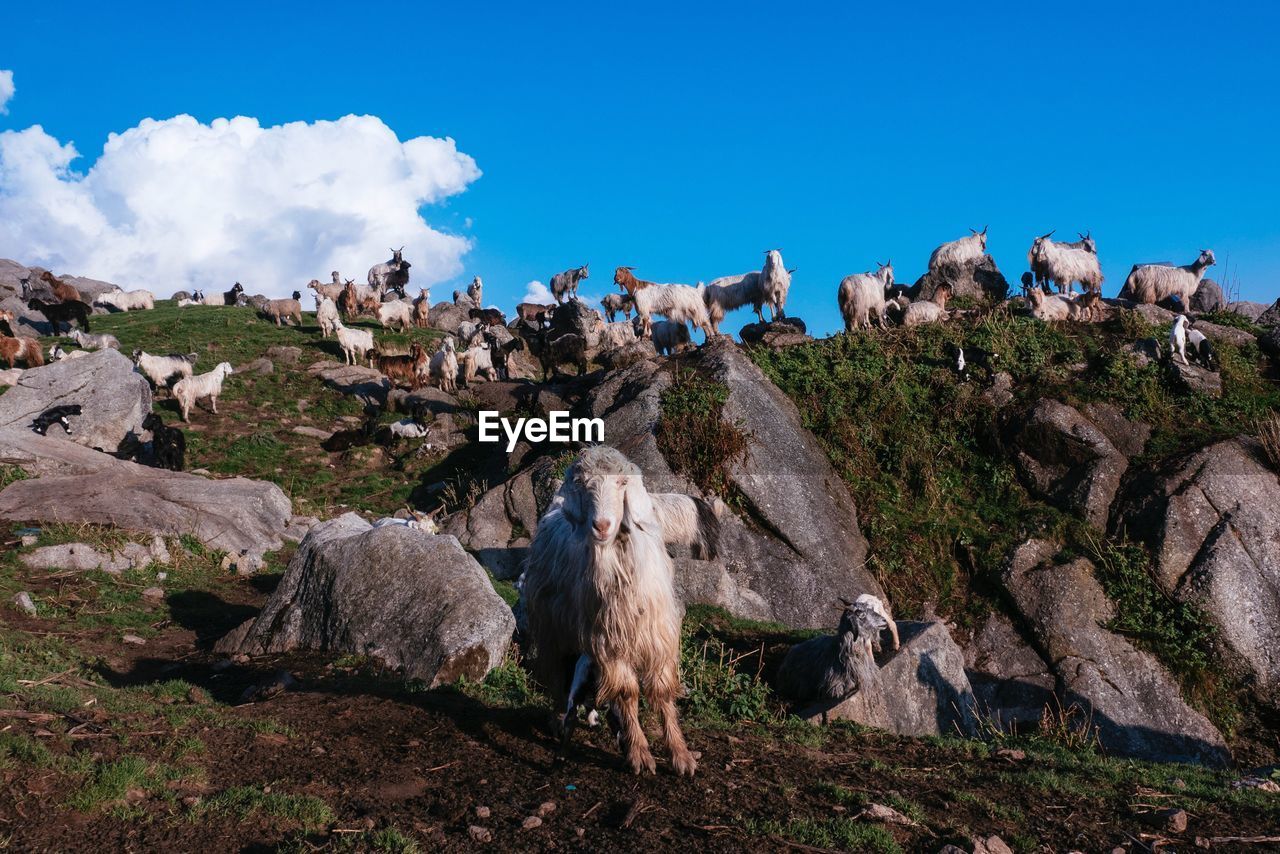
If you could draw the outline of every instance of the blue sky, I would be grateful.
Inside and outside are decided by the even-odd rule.
[[[423,211],[430,224],[474,240],[461,274],[438,294],[480,272],[490,299],[509,308],[530,281],[590,261],[589,294],[610,291],[613,266],[629,263],[644,279],[690,282],[759,267],[764,250],[778,246],[795,274],[789,310],[822,334],[839,327],[835,291],[841,277],[891,257],[901,282],[916,279],[935,244],[989,224],[991,253],[1015,282],[1034,234],[1093,229],[1112,295],[1134,261],[1190,262],[1200,248],[1214,248],[1220,263],[1211,274],[1238,287],[1243,298],[1270,302],[1280,295],[1280,162],[1277,151],[1280,4],[1065,4],[1051,9],[989,2],[860,8],[844,4],[628,4],[221,4],[198,11],[175,4],[131,4],[127,13],[104,4],[16,4],[5,11],[7,38],[0,67],[14,70],[17,90],[0,130],[40,124],[56,139],[76,142],[86,170],[111,132],[186,112],[201,120],[247,114],[266,124],[376,114],[400,136],[451,136],[484,174],[465,191]]]

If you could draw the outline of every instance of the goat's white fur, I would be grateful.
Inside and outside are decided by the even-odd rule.
[[[448,336],[442,341],[438,350],[432,355],[429,365],[429,372],[432,379],[436,380],[440,389],[447,392],[456,392],[459,363],[453,338]]]
[[[894,283],[894,272],[891,263],[886,263],[873,272],[858,273],[846,277],[841,281],[838,292],[838,303],[847,332],[857,328],[870,328],[873,317],[877,325],[883,328],[885,324],[886,292]]]
[[[785,316],[784,308],[788,297],[791,280],[790,272],[785,269],[779,249],[768,250],[760,278],[760,291],[765,305],[770,306],[771,320],[775,321]]]
[[[1085,292],[1101,292],[1103,276],[1097,255],[1083,246],[1052,241],[1048,234],[1035,238],[1028,254],[1028,263],[1039,281],[1049,280],[1055,283],[1060,294],[1071,294],[1074,283],[1079,282]]]
[[[685,323],[665,320],[653,323],[651,327],[651,337],[654,348],[661,355],[670,355],[681,351],[691,346],[691,339],[688,327]]]
[[[171,376],[178,375],[183,378],[192,376],[193,370],[193,363],[192,359],[172,355],[158,356],[141,351],[136,361],[136,367],[158,387],[164,385]]]
[[[154,308],[154,295],[150,292],[145,290],[123,291],[120,287],[99,295],[93,302],[97,305],[113,307],[121,311],[142,310],[149,310]]]
[[[982,258],[986,250],[987,239],[986,228],[981,232],[973,231],[968,236],[939,245],[930,256],[928,268],[930,272],[937,272],[946,269],[957,269]]]
[[[356,365],[363,359],[372,367],[373,361],[371,354],[374,347],[373,335],[370,330],[350,328],[342,324],[341,319],[335,318],[333,324],[337,339],[344,355],[344,360],[347,364]]]
[[[322,337],[326,338],[337,333],[337,327],[340,323],[340,317],[335,301],[318,293],[315,295],[316,305],[316,319],[321,331]]]
[[[86,350],[107,349],[107,348],[120,350],[120,341],[113,335],[105,333],[99,334],[87,333],[79,329],[73,329],[70,336],[80,347]]]
[[[1167,300],[1176,295],[1180,297],[1184,308],[1190,308],[1192,295],[1197,291],[1207,268],[1216,264],[1214,253],[1206,248],[1192,264],[1176,267],[1157,265],[1135,265],[1128,276],[1119,296],[1141,303],[1152,304]]]
[[[1179,358],[1184,365],[1188,364],[1186,353],[1187,340],[1188,320],[1185,315],[1179,314],[1174,321],[1170,333],[1170,339],[1171,355]]]
[[[234,371],[230,363],[221,362],[211,371],[204,374],[185,377],[176,383],[173,389],[173,394],[179,405],[183,422],[189,421],[189,414],[196,401],[206,398],[210,400],[212,413],[217,414],[217,400],[221,393],[224,379]]]

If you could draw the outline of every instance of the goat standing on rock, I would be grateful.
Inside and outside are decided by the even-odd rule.
[[[664,735],[677,775],[692,775],[698,766],[681,732],[675,701],[683,689],[679,677],[681,608],[673,587],[674,568],[666,544],[683,543],[693,546],[696,554],[714,555],[719,532],[718,520],[707,503],[681,494],[652,494],[647,491],[639,468],[613,447],[597,446],[584,450],[566,472],[564,483],[540,521],[527,558],[521,583],[534,655],[535,672],[549,690],[556,710],[565,708],[570,681],[581,657],[588,654],[596,670],[596,705],[613,705],[620,727],[619,742],[634,773],[657,770],[638,715],[641,693],[662,718]]]
[[[557,304],[563,303],[565,299],[576,299],[579,282],[584,279],[589,278],[589,264],[584,266],[564,271],[553,276],[550,281],[550,289]]]

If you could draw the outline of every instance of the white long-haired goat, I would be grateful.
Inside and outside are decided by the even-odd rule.
[[[1070,294],[1074,283],[1079,282],[1084,292],[1101,292],[1103,278],[1096,250],[1096,245],[1090,236],[1082,235],[1079,243],[1054,242],[1051,238],[1052,232],[1035,238],[1028,254],[1028,262],[1038,284],[1053,281],[1059,293]]]
[[[663,733],[676,773],[692,776],[698,764],[685,743],[674,702],[682,691],[679,670],[682,609],[673,587],[674,567],[666,545],[680,543],[692,546],[696,556],[714,557],[719,531],[718,519],[707,503],[682,494],[652,494],[647,491],[639,468],[613,447],[597,446],[584,450],[566,472],[564,483],[540,521],[526,560],[521,586],[534,654],[534,670],[551,694],[555,709],[564,708],[569,682],[583,654],[589,656],[596,672],[596,705],[610,705],[618,716],[620,745],[633,772],[656,771],[656,765],[638,718],[641,694],[662,717]]]
[[[151,292],[144,290],[125,291],[117,287],[113,290],[102,293],[94,300],[94,304],[114,308],[119,311],[146,310],[154,309],[154,297]]]
[[[716,334],[720,334],[719,326],[728,312],[751,303],[760,321],[763,322],[762,306],[764,301],[761,289],[761,273],[754,271],[749,273],[720,277],[707,284],[703,293],[711,327]]]
[[[944,306],[953,293],[953,287],[946,281],[937,286],[931,299],[911,302],[905,309],[902,321],[904,327],[916,326],[943,321],[948,316]]]
[[[1194,263],[1178,267],[1158,265],[1134,265],[1118,296],[1141,303],[1152,304],[1167,300],[1176,295],[1180,297],[1184,308],[1190,307],[1192,297],[1198,288],[1207,268],[1217,263],[1213,251],[1204,248]]]
[[[770,308],[771,320],[775,321],[785,316],[785,307],[791,282],[791,273],[785,267],[779,250],[774,249],[767,252],[760,279],[760,288],[764,303]]]
[[[1064,321],[1072,318],[1076,305],[1075,301],[1068,297],[1060,294],[1050,295],[1045,294],[1039,287],[1034,287],[1029,290],[1027,297],[1029,301],[1032,315],[1042,321]]]
[[[705,287],[695,288],[687,285],[673,284],[659,284],[637,279],[631,271],[635,268],[623,266],[616,268],[614,282],[632,297],[638,315],[642,320],[643,335],[647,337],[650,333],[653,314],[658,314],[678,323],[692,323],[704,332],[706,336],[714,335],[703,294]]]
[[[190,412],[196,401],[206,398],[210,400],[212,413],[217,414],[217,400],[221,393],[223,383],[226,377],[234,372],[230,362],[221,362],[212,371],[199,375],[185,377],[177,382],[173,388],[173,396],[178,401],[183,422],[189,421]]]
[[[328,338],[331,334],[336,335],[338,325],[340,325],[340,317],[335,302],[327,296],[317,293],[315,297],[316,303],[316,318],[323,338]]]
[[[334,318],[332,327],[336,334],[337,340],[344,356],[345,363],[352,365],[357,365],[361,359],[365,359],[371,368],[373,361],[371,353],[374,349],[374,340],[371,330],[353,328],[343,325],[340,319]]]
[[[443,392],[456,392],[459,366],[454,340],[451,336],[446,336],[442,341],[437,351],[432,355],[429,365],[429,373],[431,378],[437,381],[438,386]]]
[[[955,270],[981,258],[985,254],[987,241],[987,226],[980,232],[970,228],[971,235],[941,244],[931,254],[928,267],[930,273],[945,270]]]
[[[877,271],[849,275],[841,281],[838,292],[838,302],[847,332],[860,327],[870,328],[873,316],[876,323],[881,328],[885,327],[886,293],[894,284],[894,272],[890,260],[878,266]]]

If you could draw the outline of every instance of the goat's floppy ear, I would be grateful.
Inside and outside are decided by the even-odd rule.
[[[644,486],[642,477],[639,473],[626,476],[623,497],[623,516],[622,523],[624,528],[645,529],[650,528],[653,523],[657,522],[654,503]]]

